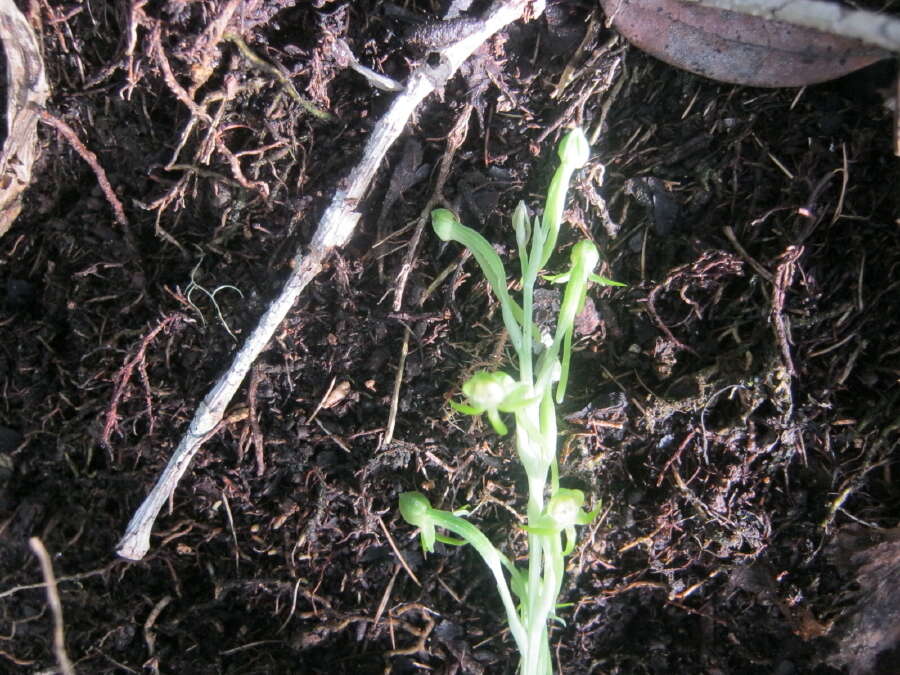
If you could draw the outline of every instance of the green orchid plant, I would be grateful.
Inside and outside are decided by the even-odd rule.
[[[600,257],[595,244],[585,239],[571,247],[569,270],[543,279],[566,284],[553,337],[542,341],[532,320],[534,287],[556,246],[571,175],[588,162],[589,146],[583,131],[576,129],[565,135],[558,149],[560,163],[548,189],[543,216],[530,222],[525,204],[520,202],[512,216],[521,267],[521,305],[508,292],[506,271],[496,251],[482,235],[461,223],[453,212],[442,208],[432,212],[432,226],[439,239],[461,243],[472,252],[500,305],[503,322],[518,361],[518,379],[505,372],[478,371],[462,387],[466,403],[450,402],[455,411],[469,415],[485,414],[493,429],[502,436],[509,432],[501,414],[512,415],[515,421],[515,447],[528,479],[527,523],[524,527],[528,540],[528,568],[517,568],[461,511],[451,512],[432,507],[426,495],[411,491],[400,495],[400,514],[409,524],[419,528],[423,551],[432,552],[437,541],[450,545],[470,545],[478,552],[492,573],[506,613],[510,631],[520,653],[520,675],[551,675],[553,670],[549,641],[549,621],[558,618],[555,613],[564,575],[564,558],[574,550],[576,539],[575,526],[590,524],[600,509],[584,510],[585,496],[580,490],[560,488],[557,460],[557,423],[555,405],[563,400],[567,386],[575,318],[583,306],[590,283],[622,285],[593,273]],[[439,534],[440,529],[456,536]]]

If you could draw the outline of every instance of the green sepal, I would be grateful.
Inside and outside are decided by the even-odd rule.
[[[463,546],[467,544],[466,540],[452,538],[440,534],[436,534],[436,540],[447,545],[458,546]]]
[[[591,274],[589,277],[589,280],[600,285],[606,286],[621,287],[627,287],[627,284],[610,279],[604,276],[595,274]]]
[[[592,282],[604,286],[627,287],[627,284],[613,280],[604,276],[591,273],[588,278]],[[568,282],[571,273],[568,271],[563,273],[552,275],[541,275],[543,279],[551,283],[560,284]]]
[[[576,169],[581,168],[588,162],[590,154],[590,146],[586,136],[582,130],[576,127],[567,133],[560,142],[557,153],[561,163],[569,165]]]
[[[570,277],[570,273],[568,271],[566,272],[552,275],[550,274],[541,275],[541,278],[551,283],[556,284],[562,284],[567,282]]]
[[[490,409],[486,411],[488,420],[495,432],[500,436],[504,436],[508,433],[508,429],[505,423],[501,419],[497,410],[495,409]]]
[[[567,625],[564,619],[554,612],[550,617],[550,620],[558,624],[564,629]],[[574,603],[557,603],[554,609],[559,609],[574,606]]]
[[[529,386],[519,383],[511,390],[498,407],[498,410],[509,413],[513,413],[537,403],[539,399],[533,393]]]
[[[459,403],[451,399],[448,402],[452,409],[463,414],[475,416],[481,415],[485,409],[468,405],[463,403]]]

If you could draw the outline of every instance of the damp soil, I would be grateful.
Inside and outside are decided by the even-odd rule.
[[[443,547],[423,558],[414,532],[397,514],[398,493],[417,488],[448,509],[468,506],[487,535],[512,556],[523,554],[523,475],[508,441],[447,406],[466,376],[479,367],[509,367],[499,310],[472,262],[425,232],[399,311],[391,306],[416,220],[431,197],[453,126],[467,114],[441,202],[494,242],[510,270],[518,266],[508,215],[519,199],[538,209],[554,165],[553,148],[566,127],[581,124],[592,139],[591,163],[575,176],[556,272],[575,237],[590,236],[604,253],[602,273],[628,286],[594,288],[574,346],[573,377],[560,424],[560,480],[603,508],[572,554],[552,643],[561,673],[897,673],[898,488],[900,243],[898,160],[892,156],[892,115],[880,90],[896,75],[885,65],[804,90],[755,89],[715,83],[669,67],[616,40],[603,26],[576,52],[595,14],[592,2],[558,2],[539,20],[514,25],[488,43],[439,95],[426,99],[378,174],[352,240],[304,292],[234,398],[224,426],[205,443],[155,524],[150,553],[139,563],[116,558],[115,543],[178,444],[199,403],[266,309],[394,94],[378,90],[334,56],[341,38],[362,63],[400,82],[425,57],[420,22],[439,15],[439,4],[271,0],[120,3],[51,1],[28,4],[44,46],[53,114],[67,123],[104,168],[128,219],[119,223],[92,170],[53,127],[40,128],[41,153],[24,209],[0,249],[0,672],[47,672],[55,668],[53,619],[30,538],[39,537],[51,555],[63,612],[65,649],[80,673],[514,673],[516,657],[491,580],[472,550]],[[392,434],[387,432],[405,335],[408,343]]]

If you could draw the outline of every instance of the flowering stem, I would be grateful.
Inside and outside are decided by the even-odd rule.
[[[434,230],[443,241],[455,240],[471,250],[500,304],[503,319],[518,357],[519,380],[503,372],[478,372],[462,386],[468,403],[450,403],[457,412],[475,415],[486,414],[494,430],[504,436],[508,429],[499,414],[514,413],[516,451],[527,475],[529,493],[527,502],[528,568],[524,573],[494,547],[477,527],[455,513],[433,508],[421,493],[403,493],[400,502],[401,513],[406,521],[420,528],[423,549],[431,553],[437,540],[452,544],[468,543],[473,546],[491,570],[506,613],[512,635],[520,651],[520,675],[553,675],[548,624],[554,617],[564,575],[564,558],[574,546],[575,525],[588,524],[598,511],[583,512],[584,495],[578,490],[560,488],[556,455],[557,425],[552,383],[558,379],[556,402],[561,402],[565,391],[575,317],[583,305],[589,282],[600,278],[592,273],[600,257],[593,243],[581,240],[572,249],[570,270],[555,279],[567,282],[552,343],[543,349],[535,363],[536,332],[533,322],[534,287],[542,266],[548,262],[556,245],[570,176],[587,161],[589,149],[583,133],[575,129],[564,138],[559,147],[560,164],[548,190],[544,214],[529,227],[527,208],[521,202],[514,212],[513,221],[521,265],[522,307],[509,296],[506,272],[497,253],[481,234],[461,224],[451,210],[439,209],[432,213]],[[462,538],[454,541],[436,534],[436,526]]]

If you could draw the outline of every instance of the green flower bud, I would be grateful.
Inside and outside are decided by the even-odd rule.
[[[527,207],[523,201],[520,200],[513,213],[512,218],[517,243],[520,253],[527,253],[527,246],[530,239],[531,233]]]
[[[587,139],[583,131],[579,128],[574,128],[562,140],[558,149],[558,155],[563,164],[566,164],[576,169],[584,166],[588,162],[590,151],[590,147]]]
[[[560,488],[549,500],[545,511],[559,530],[570,528],[581,523],[584,516],[581,511],[584,501],[584,494],[579,490]]]
[[[430,503],[426,496],[418,492],[405,492],[400,495],[399,504],[401,515],[409,524],[420,527],[422,523],[430,519],[428,513],[431,507]]]
[[[516,389],[517,383],[511,376],[503,372],[478,371],[463,385],[462,391],[474,407],[490,411],[495,411],[500,409],[508,395]]]
[[[433,229],[437,236],[444,241],[450,241],[452,238],[452,234],[455,227],[460,224],[458,219],[454,213],[447,209],[436,209],[431,212]]]
[[[600,256],[598,249],[591,241],[586,239],[578,242],[572,247],[571,256],[572,267],[575,268],[580,263],[588,273],[592,272],[599,262]]]
[[[418,492],[405,492],[400,495],[399,502],[399,509],[402,517],[410,524],[420,529],[420,539],[423,550],[427,553],[433,552],[436,539],[435,525],[430,503],[426,496]]]

